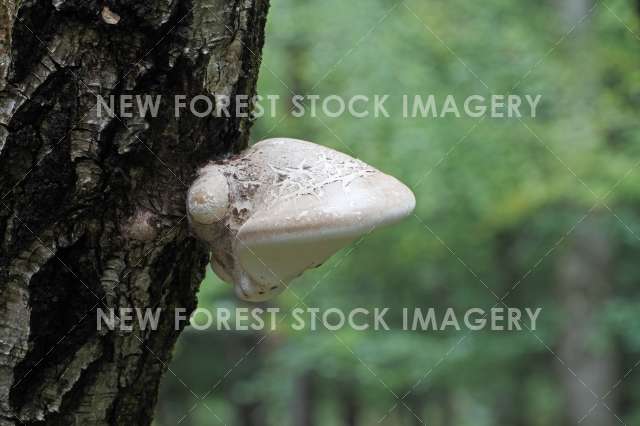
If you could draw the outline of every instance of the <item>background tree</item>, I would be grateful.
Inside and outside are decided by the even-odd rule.
[[[189,236],[184,206],[185,192],[198,167],[210,160],[241,149],[247,144],[250,121],[236,118],[196,118],[188,114],[174,118],[173,94],[254,95],[268,0],[219,1],[215,0],[132,1],[56,0],[52,1],[4,0],[0,4],[0,316],[0,425],[98,425],[150,424],[160,377],[165,372],[176,337],[172,316],[162,316],[158,331],[113,332],[96,330],[96,308],[148,307],[193,309],[207,259],[206,248]],[[98,116],[95,97],[126,94],[163,95],[158,117],[130,118]]]

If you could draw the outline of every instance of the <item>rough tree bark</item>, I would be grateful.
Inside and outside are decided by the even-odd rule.
[[[242,148],[247,142],[250,120],[234,118],[197,118],[189,114],[174,118],[173,94],[254,94],[269,0],[0,0],[0,291],[0,425],[150,425],[160,379],[179,333],[174,330],[173,315],[162,315],[158,331],[96,331],[96,308],[153,307],[168,312],[180,306],[192,311],[207,259],[206,248],[189,235],[183,197],[199,165]],[[125,93],[163,95],[159,115],[155,118],[98,117],[95,97]]]

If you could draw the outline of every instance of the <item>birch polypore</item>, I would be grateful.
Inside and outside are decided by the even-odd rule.
[[[187,199],[190,224],[195,234],[211,246],[211,267],[223,280],[233,284],[237,295],[245,301],[266,301],[286,289],[291,281],[308,269],[319,266],[335,253],[359,237],[376,228],[397,222],[411,213],[415,206],[415,198],[411,191],[399,181],[354,158],[323,146],[300,140],[279,138],[266,140],[255,144],[239,156],[204,167],[190,189]]]

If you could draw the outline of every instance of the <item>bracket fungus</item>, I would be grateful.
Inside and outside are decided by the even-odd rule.
[[[351,242],[375,228],[397,222],[410,214],[416,205],[413,193],[401,182],[352,157],[323,146],[300,140],[279,138],[260,141],[238,156],[202,167],[187,196],[187,206],[190,225],[196,236],[209,244],[211,251],[211,267],[221,279],[234,285],[236,294],[242,299],[255,302],[267,300],[283,291],[293,279],[301,275],[305,270],[319,266],[332,255]]]

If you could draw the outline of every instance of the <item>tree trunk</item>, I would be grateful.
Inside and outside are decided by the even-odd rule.
[[[612,262],[614,257],[611,239],[605,224],[592,217],[580,224],[568,241],[565,253],[559,258],[556,265],[559,299],[565,321],[563,334],[559,344],[558,353],[564,364],[558,366],[566,400],[566,424],[579,424],[583,426],[604,426],[617,424],[616,416],[603,405],[605,403],[616,413],[616,400],[613,395],[600,403],[599,398],[608,394],[614,388],[616,380],[621,374],[617,368],[617,358],[613,342],[598,329],[598,322],[611,290]]]
[[[314,404],[316,388],[314,372],[310,371],[306,371],[295,378],[294,389],[295,394],[291,406],[291,412],[293,416],[292,422],[293,426],[314,426],[315,408]]]
[[[260,426],[264,424],[262,420],[264,417],[261,411],[261,405],[258,403],[247,403],[243,404],[235,404],[237,416],[238,426]]]
[[[145,425],[150,424],[160,378],[165,370],[179,331],[174,329],[173,308],[192,310],[207,260],[206,247],[190,237],[185,216],[185,193],[198,167],[227,153],[238,151],[247,144],[250,120],[237,118],[198,118],[186,112],[174,118],[174,94],[254,95],[268,0],[50,0],[3,0],[0,4],[0,326],[0,425]],[[150,307],[163,309],[158,330],[97,331],[96,309]],[[157,118],[99,116],[96,107],[98,94],[104,97],[126,93],[163,95]]]
[[[357,388],[355,386],[343,385],[344,387],[341,393],[342,422],[343,426],[358,426],[359,422],[361,408],[358,396]]]

